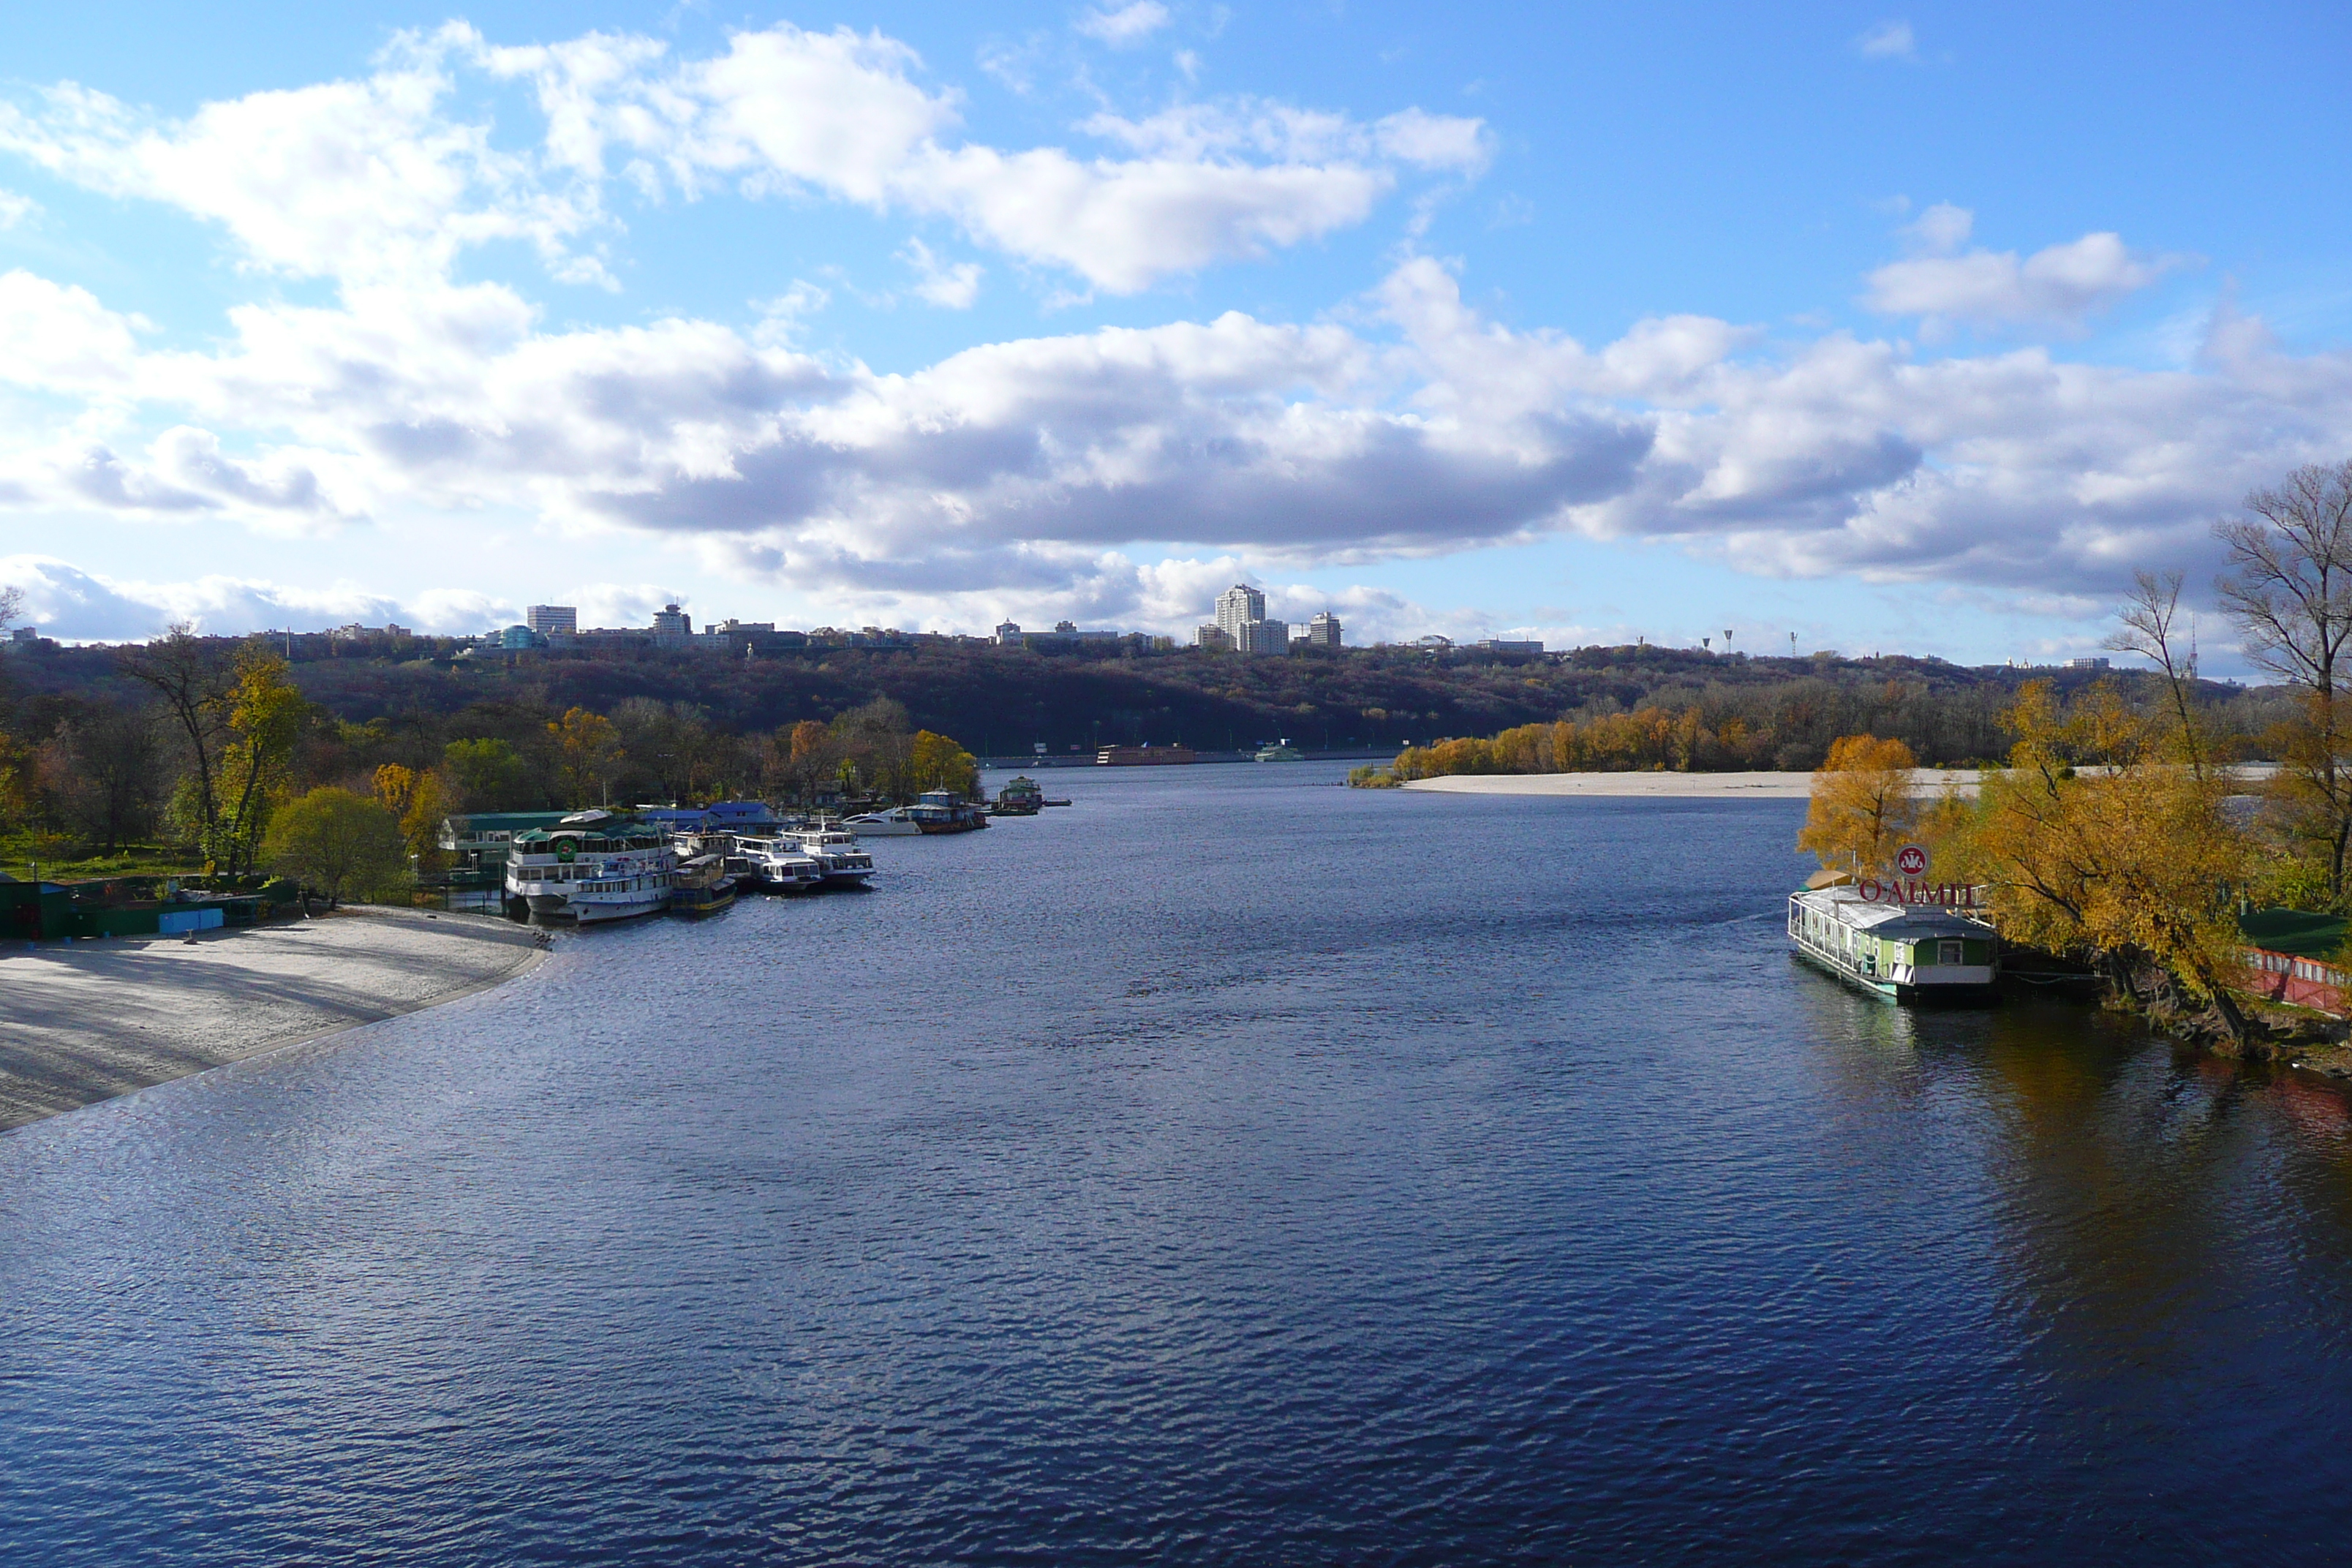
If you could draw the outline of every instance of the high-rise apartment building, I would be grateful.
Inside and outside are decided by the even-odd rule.
[[[1214,625],[1233,638],[1237,648],[1245,643],[1241,628],[1252,622],[1261,622],[1265,620],[1265,602],[1263,592],[1244,584],[1236,584],[1219,595],[1216,604]]]
[[[530,630],[542,637],[552,635],[574,636],[577,632],[577,611],[573,605],[533,605],[527,608],[526,623]]]
[[[1312,617],[1304,634],[1303,639],[1308,646],[1336,648],[1343,646],[1342,626],[1339,617],[1327,611],[1318,613]]]
[[[656,637],[665,635],[682,636],[690,635],[692,630],[691,616],[674,603],[667,605],[654,616],[652,628]]]

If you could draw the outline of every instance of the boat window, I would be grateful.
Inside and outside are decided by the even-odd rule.
[[[1938,963],[1957,966],[1962,963],[1961,942],[1957,940],[1944,940],[1939,942]]]

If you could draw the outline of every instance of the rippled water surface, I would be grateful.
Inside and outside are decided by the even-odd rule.
[[[1049,774],[1079,805],[954,840],[882,840],[875,892],[743,905],[722,919],[561,936],[551,962],[508,988],[0,1135],[0,1557],[11,1562],[645,1562],[2340,1561],[2352,1471],[2352,1174],[2344,1099],[2325,1085],[2199,1061],[2075,1010],[1903,1013],[1790,965],[1779,924],[1801,805],[1468,799],[1342,791],[1315,764]]]

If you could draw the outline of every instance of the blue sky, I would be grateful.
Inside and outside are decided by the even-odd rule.
[[[1183,631],[1236,576],[1264,584],[1279,612],[1339,608],[1355,641],[1439,631],[1681,643],[1734,629],[1737,646],[1906,649],[1979,662],[2087,649],[2135,566],[2212,574],[2211,521],[2291,466],[2352,456],[2352,290],[2345,239],[2347,19],[2319,7],[2183,8],[1213,5],[1147,0],[1119,5],[240,7],[226,16],[100,4],[12,21],[0,124],[0,569],[56,635],[112,640],[188,616],[217,629],[380,620],[471,631],[547,600],[622,625],[676,597],[702,617],[979,630],[1000,617]]]

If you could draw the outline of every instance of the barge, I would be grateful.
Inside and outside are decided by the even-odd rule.
[[[1969,896],[1969,889],[1927,889],[1910,884],[1868,882],[1796,891],[1788,901],[1788,932],[1794,955],[1855,987],[1894,1003],[1982,1002],[1993,997],[2000,973],[1999,942],[1992,927],[1946,900]]]

